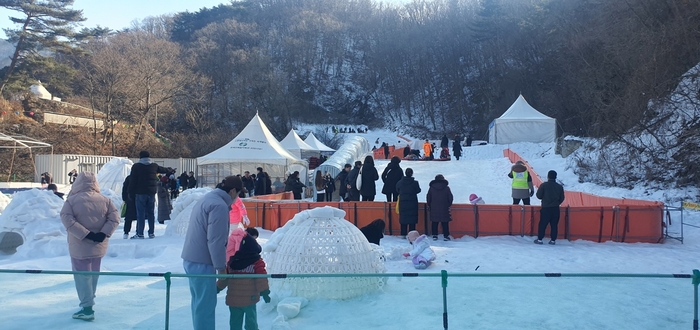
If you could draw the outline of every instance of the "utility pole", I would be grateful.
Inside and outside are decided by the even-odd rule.
[[[158,119],[158,115],[157,110],[158,106],[156,103],[155,108],[155,113],[154,130],[156,134],[158,132],[157,127]]]

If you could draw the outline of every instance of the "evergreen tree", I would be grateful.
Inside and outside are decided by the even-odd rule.
[[[0,88],[0,94],[11,79],[17,79],[13,75],[15,68],[29,58],[40,56],[40,52],[63,52],[70,49],[70,39],[73,33],[73,28],[76,23],[86,20],[82,15],[82,10],[75,10],[70,8],[75,0],[0,0],[0,6],[21,13],[21,17],[10,17],[11,21],[20,26],[14,29],[4,29],[9,41],[15,45],[15,50],[10,64],[4,74]]]

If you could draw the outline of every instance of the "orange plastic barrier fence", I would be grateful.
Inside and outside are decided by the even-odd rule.
[[[294,199],[293,194],[292,192],[285,192],[281,193],[275,194],[262,195],[258,195],[251,197],[250,198],[250,199],[263,200],[292,200]]]
[[[610,241],[659,243],[663,242],[663,214],[664,204],[659,202],[602,197],[580,192],[565,191],[565,202],[560,209],[559,236],[564,239],[575,240],[580,239],[598,242]],[[346,220],[361,228],[376,219],[386,220],[386,235],[400,235],[399,215],[395,213],[395,203],[383,202],[313,202],[286,200],[293,199],[291,192],[281,194],[258,196],[244,202],[248,211],[248,216],[254,226],[272,230],[282,227],[298,213],[305,210],[326,205],[342,209],[346,212]],[[538,228],[540,206],[454,204],[451,209],[453,220],[450,224],[450,232],[455,237],[470,236],[474,237],[499,235],[522,236],[535,236]],[[428,209],[425,203],[419,203],[419,215],[416,229],[422,233],[432,234]],[[533,178],[533,184],[539,186],[542,182],[529,164],[516,153],[506,148],[503,154],[513,162],[521,160],[526,164]]]
[[[564,239],[575,240],[580,239],[598,242],[612,241],[619,242],[636,242],[659,243],[663,241],[662,225],[663,205],[625,205],[621,206],[562,207],[559,228],[559,236]],[[539,206],[505,205],[484,205],[456,204],[451,207],[453,220],[450,224],[450,232],[456,238],[467,236],[475,237],[507,235],[512,236],[536,236],[539,217]],[[400,235],[399,215],[395,213],[395,203],[381,202],[276,202],[269,202],[245,202],[249,217],[254,226],[272,230],[282,227],[299,212],[317,207],[330,206],[342,209],[346,212],[346,220],[361,228],[376,219],[383,219],[387,222],[386,235]],[[419,232],[431,235],[431,224],[426,203],[419,203],[419,216],[416,228]]]
[[[384,150],[383,147],[379,147],[379,148],[373,151],[373,157],[375,160],[378,159],[385,159]],[[397,150],[394,145],[390,146],[389,147],[389,154],[387,158],[386,159],[389,159],[399,151],[403,152],[403,149]]]

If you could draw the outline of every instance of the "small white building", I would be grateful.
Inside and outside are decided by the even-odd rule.
[[[55,97],[45,89],[39,80],[36,84],[30,86],[30,91],[32,94],[40,99],[59,101],[60,103],[61,99],[56,97]]]

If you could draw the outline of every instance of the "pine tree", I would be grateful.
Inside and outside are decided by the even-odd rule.
[[[0,94],[4,89],[12,77],[17,66],[30,57],[41,56],[39,52],[63,52],[70,49],[70,39],[73,33],[73,28],[77,23],[86,20],[82,15],[82,10],[75,10],[70,8],[75,0],[0,0],[0,6],[21,13],[22,17],[9,17],[12,22],[20,26],[14,29],[4,29],[9,41],[15,45],[15,49],[11,62],[2,79],[0,87]]]

